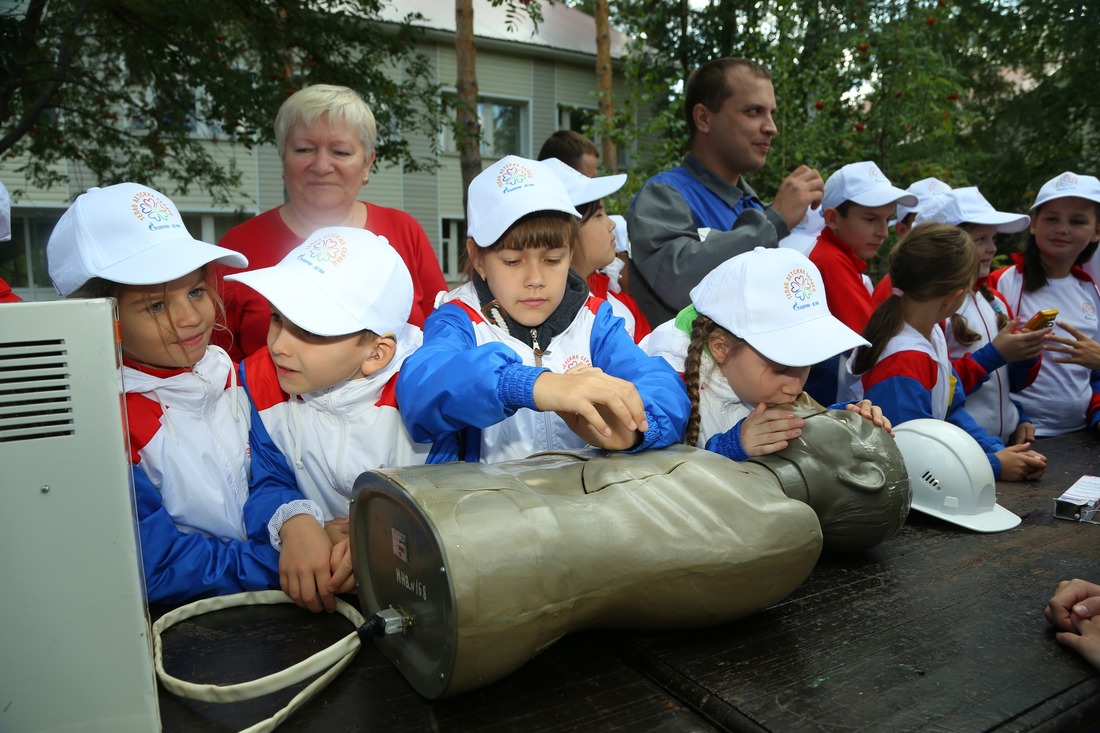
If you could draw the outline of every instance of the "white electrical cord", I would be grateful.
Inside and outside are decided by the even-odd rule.
[[[294,602],[281,591],[258,591],[204,599],[178,608],[159,618],[152,626],[152,638],[155,670],[163,686],[173,693],[184,698],[210,702],[233,702],[251,699],[287,688],[327,669],[324,673],[294,696],[287,705],[272,716],[246,729],[243,733],[269,733],[341,672],[351,662],[362,644],[357,630],[365,624],[364,618],[354,607],[337,598],[337,610],[355,626],[356,631],[314,655],[283,670],[251,681],[230,685],[198,684],[181,680],[166,673],[163,668],[161,632],[181,621],[209,612],[242,605],[272,605]]]

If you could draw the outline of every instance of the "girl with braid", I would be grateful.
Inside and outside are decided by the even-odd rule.
[[[801,435],[803,420],[794,416],[791,405],[812,400],[802,391],[811,366],[867,342],[829,313],[818,268],[796,250],[759,248],[729,259],[710,273],[691,292],[692,303],[673,319],[657,328],[642,344],[649,354],[662,356],[684,376],[692,409],[682,442],[711,450],[738,461],[779,451]],[[891,425],[878,408],[865,400],[832,408],[854,411],[888,430]]]
[[[970,235],[979,255],[978,277],[946,331],[948,354],[966,396],[966,410],[982,428],[1011,446],[1035,440],[1035,428],[1014,395],[1029,386],[1038,375],[1042,359],[1041,354],[1051,331],[1050,327],[1030,330],[1021,328],[1005,298],[987,284],[991,265],[997,250],[996,235],[1017,233],[1027,229],[1030,216],[998,211],[985,199],[976,187],[959,188],[931,198],[918,214],[916,223],[932,221],[957,226]]]

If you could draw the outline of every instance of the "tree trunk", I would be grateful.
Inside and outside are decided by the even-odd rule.
[[[474,14],[472,0],[455,0],[456,24],[455,42],[457,71],[456,142],[460,157],[463,192],[463,205],[465,210],[470,182],[482,171],[479,143],[480,131],[478,115],[478,85],[476,75],[476,53],[473,30]],[[459,251],[464,252],[464,243],[459,246]]]
[[[601,141],[601,156],[605,169],[613,173],[617,171],[617,152],[615,144],[610,134],[614,125],[614,107],[612,94],[613,86],[613,73],[610,48],[610,32],[608,0],[595,0],[594,13],[596,32],[596,70],[599,99],[599,113],[603,118]]]

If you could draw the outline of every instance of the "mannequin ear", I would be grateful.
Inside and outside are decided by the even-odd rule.
[[[369,376],[381,370],[390,364],[396,350],[396,342],[393,337],[387,336],[378,339],[373,345],[369,354],[362,363],[360,369],[364,376]]]

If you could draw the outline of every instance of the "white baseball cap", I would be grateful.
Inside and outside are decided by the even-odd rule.
[[[778,242],[778,246],[793,249],[807,256],[815,245],[818,238],[825,225],[823,207],[819,205],[818,207],[808,207],[803,219],[790,231],[789,235]]]
[[[548,158],[540,162],[547,165],[561,180],[565,186],[572,204],[578,206],[599,200],[619,190],[625,183],[627,179],[627,174],[616,174],[598,177],[589,177],[580,172],[556,158]]]
[[[897,220],[902,220],[909,214],[918,210],[925,200],[951,191],[952,187],[938,178],[928,177],[915,182],[906,188],[907,192],[916,196],[918,200],[916,204],[909,205],[897,204]]]
[[[695,309],[749,344],[767,358],[785,366],[800,367],[816,364],[858,346],[869,346],[868,342],[832,315],[828,308],[821,275],[817,267],[806,257],[793,249],[756,247],[753,251],[736,256],[724,262],[703,278],[690,294]]]
[[[565,213],[580,218],[565,186],[551,168],[543,162],[510,155],[497,161],[481,172],[470,184],[467,199],[467,234],[481,247],[489,247],[496,243],[515,222],[532,213],[543,211]]]
[[[1051,200],[1064,197],[1077,197],[1100,203],[1100,180],[1093,176],[1081,175],[1067,171],[1045,183],[1040,190],[1031,208],[1032,211]]]
[[[968,224],[995,225],[999,233],[1017,233],[1027,228],[1030,222],[1030,216],[997,211],[975,187],[956,188],[941,195],[930,197],[922,202],[918,211],[915,224],[930,221],[953,225]]]
[[[390,333],[399,336],[407,323],[413,303],[413,283],[405,262],[385,238],[357,227],[326,227],[316,231],[272,267],[227,275],[224,279],[240,282],[261,294],[290,321],[302,329],[321,336],[342,336],[367,330],[379,335]]]
[[[909,206],[915,206],[918,200],[916,196],[894,186],[873,161],[863,161],[846,165],[831,175],[825,184],[823,198],[821,205],[823,209],[834,208],[849,200],[861,206],[874,207],[898,203]]]
[[[7,241],[11,239],[11,199],[8,191],[2,182],[0,182],[0,241]]]
[[[80,195],[60,218],[49,239],[47,247],[48,269],[55,288],[60,295],[69,296],[95,277],[126,285],[151,285],[170,282],[215,261],[233,267],[247,267],[247,259],[239,253],[194,239],[188,231],[177,208],[167,196],[147,186],[128,182],[101,188],[95,187]]]

